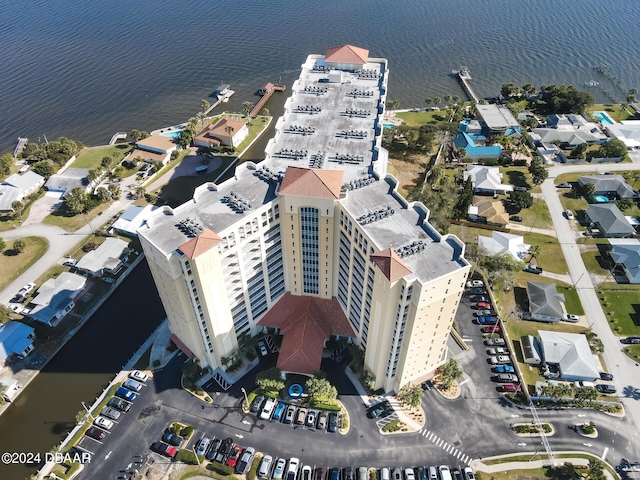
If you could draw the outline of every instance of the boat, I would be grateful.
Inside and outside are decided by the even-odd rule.
[[[599,82],[594,80],[589,80],[589,81],[584,83],[584,86],[587,87],[595,87],[599,86]]]

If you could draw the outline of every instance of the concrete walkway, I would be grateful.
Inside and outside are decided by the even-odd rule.
[[[555,229],[544,229],[533,227],[529,227],[521,224],[513,223],[509,223],[506,227],[510,229],[524,232],[529,233],[535,233],[555,237],[557,236]]]

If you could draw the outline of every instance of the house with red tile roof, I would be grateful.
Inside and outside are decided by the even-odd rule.
[[[238,147],[249,134],[248,126],[245,122],[228,118],[223,118],[214,124],[209,124],[200,132],[194,138],[195,145],[201,147],[210,147],[223,145],[228,146]]]

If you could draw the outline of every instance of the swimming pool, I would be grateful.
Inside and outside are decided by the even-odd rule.
[[[161,135],[175,140],[176,139],[180,136],[181,131],[174,131],[170,132],[162,133]]]
[[[392,124],[387,123],[383,124],[383,127],[387,129],[391,129],[395,127],[395,125],[393,124]]]
[[[606,112],[600,111],[593,113],[593,116],[601,121],[601,123],[607,125],[611,125],[615,123],[609,116]]]
[[[592,195],[591,198],[592,199],[594,203],[608,203],[609,201],[609,200],[606,196],[600,195]]]

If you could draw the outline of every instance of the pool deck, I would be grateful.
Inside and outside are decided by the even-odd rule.
[[[594,111],[592,115],[600,120],[600,122],[606,125],[612,125],[617,123],[612,119],[610,115],[604,111]]]

